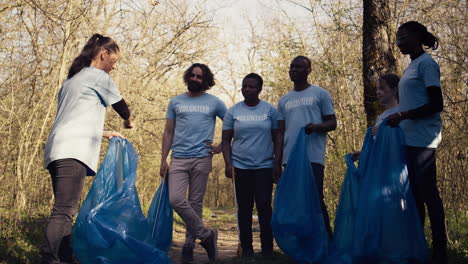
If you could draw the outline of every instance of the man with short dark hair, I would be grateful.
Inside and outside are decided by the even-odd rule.
[[[312,85],[307,80],[308,76],[311,72],[311,62],[306,56],[298,56],[292,60],[290,65],[289,74],[291,80],[294,84],[294,89],[289,92],[280,99],[278,105],[278,109],[285,121],[280,121],[281,128],[284,132],[284,141],[283,164],[286,164],[291,153],[292,148],[296,140],[299,130],[305,127],[307,138],[307,151],[310,162],[317,187],[324,218],[326,228],[331,238],[332,234],[327,208],[324,201],[323,190],[324,171],[326,147],[327,132],[335,130],[337,125],[332,99],[330,93],[326,90],[318,86]]]
[[[215,126],[216,116],[223,119],[227,109],[223,102],[215,96],[205,93],[215,84],[213,75],[209,68],[204,64],[195,63],[184,72],[184,81],[187,86],[188,91],[171,99],[167,108],[166,123],[162,143],[162,151],[160,171],[162,177],[169,171],[168,183],[170,204],[186,224],[186,240],[182,250],[182,259],[184,263],[191,263],[193,259],[193,252],[196,237],[201,240],[201,244],[206,250],[210,260],[214,260],[217,255],[217,229],[207,229],[202,222],[202,211],[203,201],[209,174],[212,168],[212,155],[221,152],[221,145],[216,146],[212,145]],[[170,150],[172,149],[171,162],[169,167],[166,160]]]

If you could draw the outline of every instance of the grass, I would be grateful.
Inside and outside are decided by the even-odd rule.
[[[39,246],[43,237],[43,233],[48,217],[48,212],[43,211],[33,212],[29,214],[18,215],[12,212],[3,209],[0,213],[0,264],[6,263],[10,264],[22,263],[26,264],[31,263],[38,263],[39,259]],[[449,264],[463,264],[468,263],[468,224],[466,217],[455,222],[448,211],[447,216],[447,221],[449,233]],[[210,219],[210,225],[214,227],[221,227],[224,225],[235,223],[235,209],[212,209],[206,208],[203,212],[203,218]],[[235,258],[220,260],[213,263],[222,264],[229,264],[270,263],[274,264],[285,263],[292,263],[288,257],[279,252],[275,252],[272,259],[265,259],[256,254],[253,258]],[[179,218],[177,214],[174,214],[174,229],[183,229],[183,221]],[[429,228],[425,233],[430,234]]]
[[[0,237],[0,263],[39,263],[39,246],[41,243],[43,238],[44,230],[48,217],[48,213],[42,212],[35,212],[28,215],[22,215],[20,221],[18,221],[10,215],[2,213],[0,217],[1,228]]]

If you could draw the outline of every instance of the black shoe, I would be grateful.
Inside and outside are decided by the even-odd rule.
[[[194,245],[188,244],[184,244],[182,248],[182,263],[184,264],[188,264],[193,263],[194,259],[193,258]]]
[[[448,263],[448,259],[446,253],[440,253],[442,254],[435,253],[432,258],[434,264],[446,264]]]
[[[209,260],[212,261],[216,260],[218,254],[217,249],[217,245],[218,231],[215,229],[211,229],[210,231],[211,235],[199,244],[206,250]]]
[[[254,253],[253,248],[246,248],[244,249],[243,247],[241,255],[242,258],[250,258],[254,256]]]
[[[448,263],[447,250],[447,244],[444,240],[442,243],[433,243],[433,254],[432,259],[435,264],[446,264]]]
[[[273,258],[273,250],[262,250],[261,253],[262,257],[266,259],[270,259]]]

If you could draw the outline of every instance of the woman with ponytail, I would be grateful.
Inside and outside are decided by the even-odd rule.
[[[399,102],[400,112],[393,114],[387,118],[390,125],[395,126],[399,125],[404,130],[407,153],[407,159],[410,183],[419,213],[421,224],[424,225],[425,213],[425,204],[427,208],[432,230],[433,252],[433,259],[436,264],[447,264],[447,239],[443,204],[438,191],[436,180],[436,149],[441,140],[441,120],[440,113],[443,109],[443,100],[440,82],[440,71],[439,66],[431,56],[425,52],[424,46],[434,50],[438,47],[439,41],[425,26],[415,21],[409,21],[399,27],[396,36],[396,43],[402,54],[410,56],[411,62],[405,70],[399,84]]]
[[[112,131],[103,131],[106,107],[111,105],[124,121],[124,128],[133,128],[133,123],[130,119],[130,112],[120,93],[109,74],[117,62],[120,54],[118,45],[110,38],[95,33],[88,41],[79,55],[74,60],[70,68],[67,80],[65,80],[58,95],[58,107],[54,123],[49,135],[44,152],[44,165],[50,173],[55,201],[46,229],[43,243],[41,247],[42,263],[74,263],[71,245],[72,222],[77,210],[79,200],[84,184],[85,175],[96,175],[102,137],[111,138],[115,136],[123,137],[120,133]]]

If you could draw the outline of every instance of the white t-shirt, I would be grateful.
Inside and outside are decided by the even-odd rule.
[[[58,97],[58,105],[57,112],[53,126],[50,132],[44,152],[44,166],[46,167],[52,162],[56,160],[70,158],[78,160],[85,164],[88,168],[88,175],[94,175],[97,170],[106,110],[106,107],[111,105],[121,100],[122,98],[118,89],[112,80],[109,74],[102,70],[92,67],[86,67],[71,78],[66,80],[61,87]]]

